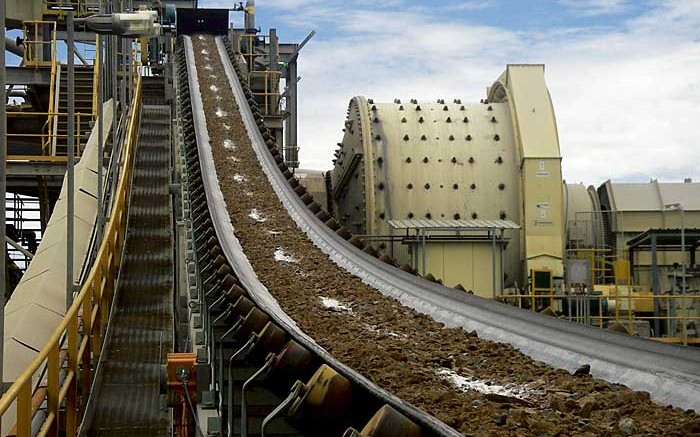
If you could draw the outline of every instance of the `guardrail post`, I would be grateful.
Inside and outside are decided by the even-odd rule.
[[[31,404],[32,392],[31,379],[23,383],[19,390],[17,397],[17,437],[30,437],[31,433]]]
[[[50,417],[53,413],[53,418],[49,430],[49,435],[57,435],[58,431],[58,417],[60,404],[59,401],[59,348],[57,344],[53,344],[47,358],[48,378],[47,405],[47,417]]]
[[[78,397],[77,388],[78,368],[78,350],[79,346],[78,333],[78,316],[77,309],[68,322],[68,361],[66,383],[68,385],[67,389],[65,410],[66,412],[66,419],[65,432],[67,437],[75,437],[77,428],[79,422],[78,417]]]
[[[81,370],[80,377],[81,388],[80,392],[82,397],[86,397],[90,394],[91,372],[92,315],[93,299],[93,288],[92,284],[88,284],[88,293],[84,295],[82,303],[82,337],[80,351],[81,357]],[[81,404],[80,416],[82,417],[84,404]],[[84,343],[84,348],[82,347]]]
[[[99,267],[96,271],[92,285],[93,291],[93,297],[92,297],[95,313],[95,323],[92,325],[90,335],[93,337],[91,342],[93,358],[96,362],[99,360],[101,348],[102,340],[101,315],[103,310],[101,302],[101,288],[103,279],[102,275],[102,271]],[[97,263],[101,262],[99,258],[96,262]]]
[[[101,267],[100,266],[101,272],[100,276],[103,278],[100,285],[101,289],[100,296],[100,303],[101,337],[101,341],[103,340],[104,330],[106,327],[108,322],[109,312],[108,308],[109,302],[108,297],[110,294],[109,290],[113,284],[113,276],[111,275],[112,265],[112,252],[111,235],[105,235],[104,238],[106,242],[104,253],[105,258]]]

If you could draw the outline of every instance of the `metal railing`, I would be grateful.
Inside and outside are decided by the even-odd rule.
[[[615,279],[614,275],[609,274],[613,269],[613,263],[614,259],[613,250],[608,248],[576,248],[565,250],[572,259],[587,260],[589,264],[589,284],[600,283],[604,281],[611,281]]]
[[[248,77],[248,84],[251,88],[251,92],[254,97],[259,98],[264,102],[263,115],[279,115],[280,112],[279,107],[280,96],[279,95],[279,83],[281,76],[281,72],[277,71],[252,71]],[[260,78],[263,83],[263,91],[252,91],[256,88],[252,86],[256,82],[256,78]]]
[[[67,142],[68,135],[55,133],[54,129],[49,129],[47,125],[52,125],[55,118],[59,117],[63,117],[67,119],[68,114],[64,112],[7,112],[7,118],[30,117],[47,117],[47,122],[42,129],[42,133],[7,133],[8,140],[12,138],[23,139],[40,139],[42,146],[42,155],[33,156],[8,156],[8,160],[47,160],[41,158],[58,157],[63,157],[62,161],[65,161],[65,149],[62,154],[57,153],[56,147],[50,146],[57,144],[59,140],[63,139]],[[81,128],[81,123],[87,119],[94,120],[97,114],[92,113],[84,113],[74,112],[76,129],[74,134],[75,144],[75,156],[80,157],[82,152],[81,147],[84,140],[86,139]]]
[[[26,67],[32,67],[36,68],[45,67],[55,67],[56,51],[56,21],[32,21],[28,20],[23,22],[23,45],[24,49],[23,56],[23,65]],[[44,59],[43,53],[46,46],[49,46],[50,55],[50,59]],[[49,40],[44,39],[44,29],[49,29],[51,36]]]
[[[39,198],[14,193],[7,193],[5,201],[6,207],[6,225],[12,227],[8,229],[8,236],[14,240],[18,244],[26,250],[24,250],[11,244],[6,244],[6,248],[9,258],[21,272],[25,272],[30,262],[31,258],[30,254],[35,253],[40,242],[42,233],[40,213],[41,211]]]
[[[15,417],[2,420],[15,420],[15,435],[19,437],[30,437],[32,433],[32,418],[46,400],[46,416],[37,436],[57,435],[59,424],[64,424],[66,437],[75,436],[83,415],[85,402],[90,392],[93,378],[92,370],[100,355],[106,326],[109,319],[115,284],[115,271],[118,267],[125,238],[128,213],[128,201],[136,140],[138,135],[141,100],[141,80],[138,76],[129,116],[126,138],[121,157],[124,165],[113,203],[111,218],[105,228],[104,236],[94,263],[80,291],[51,337],[29,366],[14,382],[0,399],[0,414],[4,415],[12,406],[16,406]],[[33,380],[43,380],[37,388],[37,394],[33,396]],[[47,376],[46,380],[41,379],[45,368]]]
[[[630,333],[634,333],[636,329],[636,322],[643,321],[652,322],[656,320],[665,321],[669,324],[676,324],[681,327],[693,322],[700,329],[700,316],[690,314],[690,310],[696,308],[700,300],[700,294],[689,294],[685,296],[677,294],[656,296],[643,294],[635,295],[626,289],[622,292],[615,286],[615,292],[609,295],[586,293],[554,294],[527,293],[521,294],[505,294],[498,296],[497,300],[534,312],[547,307],[554,309],[559,308],[568,310],[565,318],[574,322],[593,325],[602,329],[609,327],[611,323],[619,323],[626,327]],[[686,334],[676,335],[668,329],[664,336],[659,333],[652,332],[650,338],[666,342],[682,343]],[[655,308],[654,302],[659,302],[659,307],[668,309],[665,315],[641,314],[634,314],[640,306]],[[700,337],[696,332],[696,337],[687,337],[687,343],[700,344]],[[614,305],[614,309],[609,309],[610,305]]]
[[[281,77],[281,71],[260,70],[256,68],[256,58],[263,58],[267,56],[266,54],[255,50],[256,46],[260,44],[260,40],[264,44],[270,44],[270,39],[269,35],[243,34],[238,39],[237,51],[242,55],[245,60],[248,67],[247,84],[254,96],[261,99],[264,102],[263,115],[279,115],[280,96],[279,89],[279,84]],[[262,87],[263,91],[253,91],[258,87],[253,83],[261,79],[263,83]]]

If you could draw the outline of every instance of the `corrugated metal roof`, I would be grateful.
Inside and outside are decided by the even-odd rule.
[[[395,229],[435,229],[439,228],[454,229],[520,229],[519,225],[509,220],[473,220],[461,219],[457,220],[439,219],[409,219],[407,220],[389,220],[388,222],[391,227]]]

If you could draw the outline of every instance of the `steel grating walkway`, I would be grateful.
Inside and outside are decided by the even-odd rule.
[[[166,354],[173,350],[173,240],[169,191],[170,175],[170,106],[164,105],[162,84],[144,77],[144,105],[141,112],[141,122],[135,158],[126,246],[118,286],[118,294],[110,326],[111,336],[102,359],[103,373],[96,390],[89,428],[83,434],[87,436],[145,436],[154,437],[171,435],[170,414],[163,397],[159,393],[160,365],[166,363]]]

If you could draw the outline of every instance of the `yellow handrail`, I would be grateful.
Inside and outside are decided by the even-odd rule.
[[[99,357],[113,296],[115,280],[114,271],[119,265],[121,253],[124,244],[128,211],[128,201],[136,140],[138,135],[141,98],[141,79],[140,74],[137,78],[128,124],[123,154],[124,167],[113,202],[112,216],[107,224],[101,244],[94,263],[84,284],[60,323],[46,344],[28,367],[0,398],[0,415],[5,414],[11,406],[16,405],[16,436],[21,437],[30,437],[32,418],[37,407],[32,405],[33,378],[40,376],[45,362],[48,376],[45,389],[47,402],[46,418],[38,435],[56,435],[59,423],[65,424],[65,435],[69,437],[75,436],[83,415],[86,397],[90,392],[92,378],[90,374],[93,364]],[[62,338],[67,338],[66,365],[63,382],[59,380],[61,364]],[[60,419],[62,405],[64,405],[65,422]]]
[[[23,34],[24,38],[23,43],[24,48],[23,59],[23,65],[26,67],[33,67],[37,69],[41,67],[49,67],[56,57],[52,55],[52,59],[48,60],[41,59],[44,46],[50,44],[53,52],[55,53],[55,41],[56,21],[27,20],[23,22]],[[51,39],[46,42],[43,38],[43,30],[44,26],[48,26],[52,31]]]
[[[7,138],[40,138],[42,145],[42,156],[65,156],[65,154],[59,155],[56,150],[51,154],[47,154],[45,149],[46,145],[53,143],[58,139],[66,139],[68,134],[61,134],[53,133],[53,129],[50,129],[48,133],[19,133],[7,134]],[[75,135],[75,156],[80,157],[82,153],[81,147],[82,143],[86,136],[81,128],[83,119],[89,117],[93,120],[96,118],[96,113],[88,113],[74,112],[76,130]],[[35,112],[24,111],[20,112],[7,112],[8,118],[31,117],[46,116],[48,124],[52,126],[54,118],[62,117],[67,117],[68,113],[64,112]],[[45,124],[42,131],[46,128]]]
[[[257,70],[255,66],[255,58],[264,56],[264,54],[255,51],[256,41],[261,39],[264,44],[271,44],[270,35],[246,34],[239,36],[237,43],[237,52],[241,54],[245,60],[248,66],[247,82],[249,87],[251,86],[255,77],[261,78],[264,83],[264,92],[253,92],[253,96],[260,97],[264,100],[264,106],[263,111],[264,115],[279,115],[279,82],[281,78],[281,72],[277,71]],[[280,60],[278,54],[276,61]]]
[[[99,92],[98,87],[98,74],[100,66],[101,58],[101,51],[100,36],[98,35],[95,40],[95,44],[96,48],[95,53],[95,57],[93,61],[93,94],[92,111],[95,115],[98,111],[98,104],[97,97]]]
[[[57,69],[56,38],[56,23],[52,22],[54,27],[52,34],[52,49],[51,66],[49,106],[48,110],[49,114],[47,118],[46,127],[48,134],[47,141],[42,146],[42,151],[44,155],[48,155],[50,150],[53,139],[52,135],[55,134],[53,120],[54,116],[53,114],[56,109],[55,104],[56,83]]]
[[[529,311],[536,311],[535,301],[541,299],[550,300],[550,308],[555,301],[562,301],[566,299],[586,299],[598,306],[598,314],[590,316],[591,321],[597,321],[597,327],[604,328],[604,321],[613,321],[619,323],[626,322],[630,332],[634,332],[634,322],[638,320],[651,321],[655,320],[666,321],[676,321],[682,324],[700,321],[700,316],[687,315],[686,299],[700,299],[700,294],[680,295],[660,295],[656,296],[644,295],[633,295],[628,289],[626,295],[620,293],[616,290],[614,295],[607,296],[598,294],[579,295],[575,294],[544,294],[528,293],[520,294],[516,293],[499,295],[497,299],[502,302],[510,303],[522,309],[524,301],[530,304]],[[661,305],[664,301],[667,305],[680,300],[683,307],[682,315],[668,316],[646,314],[636,315],[632,309],[638,301],[658,301]],[[615,312],[611,315],[602,315],[603,311],[602,303],[604,299],[612,300],[617,303],[627,301],[627,309],[624,310],[625,314],[620,314],[619,305],[615,305]],[[667,337],[662,337],[654,334],[650,338],[667,342],[673,342]],[[582,320],[582,316],[575,316],[572,320]],[[700,342],[700,338],[690,339],[688,341]],[[672,337],[678,339],[682,337]]]

